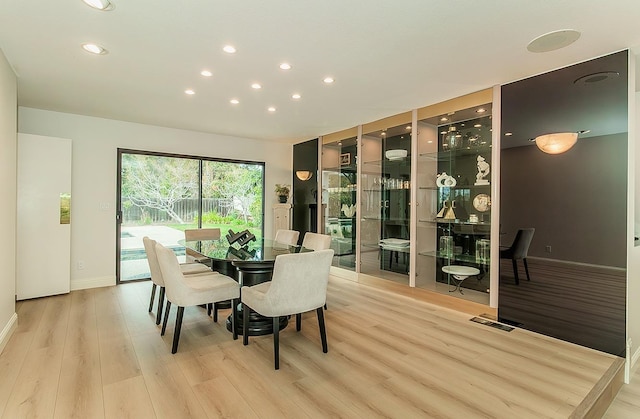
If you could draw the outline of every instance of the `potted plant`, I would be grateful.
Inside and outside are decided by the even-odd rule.
[[[290,189],[288,185],[275,184],[275,192],[279,199],[280,204],[281,203],[286,203],[288,199],[290,191]]]

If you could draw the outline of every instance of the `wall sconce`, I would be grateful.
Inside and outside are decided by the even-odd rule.
[[[560,154],[566,152],[576,144],[579,134],[587,131],[581,131],[579,132],[566,132],[546,134],[536,137],[534,140],[538,148],[542,151],[548,154]]]
[[[304,181],[311,179],[312,175],[313,175],[311,171],[296,171],[296,176],[299,180]]]

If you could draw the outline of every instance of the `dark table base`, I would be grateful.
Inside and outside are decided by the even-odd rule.
[[[221,273],[229,276],[237,280],[241,286],[251,286],[271,280],[273,271],[274,261],[227,261],[213,260],[213,269]],[[248,331],[250,336],[259,336],[273,333],[273,324],[271,318],[262,316],[252,310],[250,314]],[[243,321],[242,304],[238,304],[236,308],[237,317],[236,328],[238,335],[242,335],[243,331]],[[288,317],[280,317],[280,330],[284,329],[288,323]],[[231,321],[230,316],[226,321],[226,326],[227,330],[232,331],[231,326]]]
[[[259,336],[273,333],[273,323],[271,318],[265,317],[258,314],[253,311],[250,311],[249,325],[248,332],[249,336]],[[243,335],[243,321],[242,304],[238,304],[236,308],[237,317],[236,330],[238,335]],[[280,325],[279,330],[286,328],[288,324],[288,317],[284,316],[285,317],[280,317],[279,322]],[[229,316],[226,321],[226,327],[228,331],[232,332],[231,323],[231,316]]]

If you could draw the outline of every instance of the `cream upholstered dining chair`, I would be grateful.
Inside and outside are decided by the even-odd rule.
[[[306,232],[303,239],[302,247],[316,251],[321,250],[329,249],[331,244],[331,236],[327,235],[310,232]]]
[[[273,318],[274,362],[275,370],[279,369],[279,317],[286,316],[316,310],[318,320],[323,352],[328,351],[323,311],[322,307],[325,302],[331,263],[334,253],[332,249],[318,251],[278,255],[275,260],[272,280],[249,287],[245,286],[241,287],[241,298],[243,309],[243,344],[248,346],[248,335],[249,313],[250,309],[264,316]]]
[[[184,233],[185,235],[185,241],[214,240],[219,240],[221,236],[221,232],[220,228],[201,228],[197,229],[185,229]],[[210,258],[190,248],[186,248],[186,258],[187,262],[193,262],[208,263]]]
[[[165,311],[161,335],[165,333],[171,305],[174,304],[178,307],[174,332],[172,351],[174,355],[177,351],[185,307],[214,303],[214,302],[231,300],[231,307],[235,307],[239,298],[239,284],[230,277],[214,272],[204,274],[184,275],[181,271],[176,255],[170,250],[158,243],[156,247],[156,253],[165,283],[167,302],[167,306]],[[232,310],[231,323],[233,338],[237,340],[237,333],[235,328],[236,318],[236,310]]]
[[[156,241],[146,236],[142,238],[150,270],[152,283],[152,289],[148,312],[152,311],[156,290],[159,286],[159,294],[156,317],[156,324],[160,324],[162,317],[163,307],[165,296],[165,285],[161,270],[160,269],[155,249]],[[210,268],[205,265],[198,263],[184,263],[179,265],[182,273],[186,274],[203,273],[212,272]]]
[[[331,236],[327,235],[310,232],[306,232],[303,239],[302,246],[304,248],[316,251],[321,250],[329,249],[331,244]],[[297,328],[301,321],[301,312],[296,315],[297,319]],[[324,305],[324,309],[328,309],[326,303]]]
[[[273,241],[278,243],[292,246],[296,246],[298,242],[299,236],[299,232],[294,230],[288,230],[281,229],[277,230]]]
[[[219,240],[221,236],[221,232],[220,228],[200,228],[196,229],[185,229],[184,233],[185,235],[185,241],[215,240]],[[212,266],[211,259],[205,255],[198,252],[192,248],[186,247],[186,258],[187,262],[196,262]],[[218,308],[217,304],[208,307],[208,315],[213,314],[214,321],[217,321],[218,313]]]

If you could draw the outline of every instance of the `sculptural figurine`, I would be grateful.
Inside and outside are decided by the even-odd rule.
[[[477,166],[478,172],[476,176],[476,180],[475,185],[488,185],[490,181],[484,178],[490,173],[490,166],[483,157],[479,155],[477,158]]]

